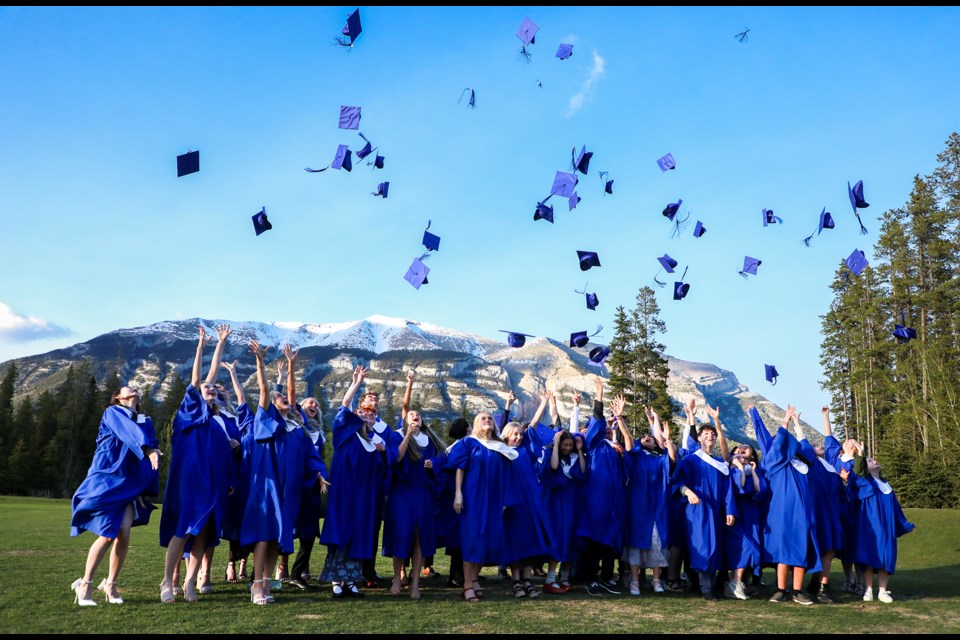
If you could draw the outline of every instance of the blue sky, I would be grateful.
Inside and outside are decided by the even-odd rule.
[[[882,211],[904,205],[915,173],[927,174],[958,122],[960,50],[956,45],[957,8],[361,8],[363,32],[351,51],[331,44],[355,6],[306,8],[0,8],[1,123],[0,180],[5,222],[0,247],[6,268],[0,283],[0,361],[74,344],[111,330],[189,316],[313,322],[345,321],[378,314],[421,320],[494,338],[502,328],[559,339],[601,323],[609,341],[616,305],[632,307],[639,287],[651,284],[664,252],[688,269],[688,298],[674,302],[671,286],[657,291],[669,355],[724,367],[780,405],[797,404],[809,419],[828,398],[819,388],[820,315],[828,309],[833,271],[857,247],[871,256]],[[362,106],[361,130],[387,158],[382,172],[357,162],[352,172],[305,173],[330,163],[338,144],[362,147],[357,132],[337,129],[340,105]],[[569,170],[571,148],[585,146],[596,155],[577,189],[582,200],[576,211],[555,197],[556,224],[532,221],[534,206],[548,194],[556,171]],[[430,283],[416,291],[402,279],[429,219],[442,245],[429,259]],[[861,237],[847,199],[846,184],[864,180],[869,234]],[[527,15],[540,27],[529,65],[519,60],[516,30]],[[675,239],[661,210],[680,197],[691,226]],[[174,158],[189,150],[201,150],[201,172],[177,179]],[[824,206],[838,225],[803,247]],[[746,254],[763,260],[758,275],[745,282],[737,273]],[[598,251],[603,266],[581,273],[575,251]],[[264,206],[274,229],[256,238],[250,218]],[[597,311],[587,311],[580,290],[586,282],[601,300]],[[677,170],[661,174],[655,160],[669,151],[677,160]],[[774,388],[763,379],[764,364],[775,364],[782,375]],[[785,224],[762,227],[761,209],[772,208]],[[476,89],[476,110],[457,102],[465,86]],[[554,56],[560,42],[574,44],[573,57],[562,62]],[[605,196],[598,170],[614,178],[614,194]],[[370,195],[381,181],[391,182],[387,200]],[[690,235],[696,218],[709,228],[701,239]],[[740,44],[733,35],[750,27],[748,40]]]

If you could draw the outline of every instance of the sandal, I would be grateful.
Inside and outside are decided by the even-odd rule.
[[[161,602],[167,604],[174,603],[175,599],[175,595],[171,586],[170,583],[164,581],[159,584],[161,589],[160,594]]]
[[[237,576],[238,581],[247,582],[248,578],[246,568],[247,570],[247,560],[248,559],[244,558],[239,561],[239,572]]]
[[[513,597],[518,598],[523,598],[527,596],[527,594],[523,586],[520,581],[513,581],[512,593]]]
[[[464,588],[462,593],[464,600],[470,603],[476,603],[480,602],[479,598],[476,593],[474,588]],[[472,595],[467,596],[471,593]]]
[[[235,564],[233,561],[227,563],[225,570],[225,580],[226,582],[234,584],[238,582]]]
[[[183,587],[184,601],[193,603],[198,602],[199,598],[196,589],[196,582],[186,581]]]
[[[475,593],[476,597],[483,599],[484,597],[484,592],[480,586],[478,581],[475,581],[472,587]]]
[[[257,605],[265,605],[270,603],[267,596],[265,596],[262,592],[258,594],[254,592],[257,584],[266,582],[266,580],[253,580],[251,587],[251,602]]]
[[[208,573],[200,572],[198,576],[199,589],[199,593],[204,594],[209,594],[213,592],[213,588],[210,582],[210,574]]]
[[[527,597],[532,598],[536,598],[540,595],[540,591],[530,583],[526,582],[523,587]]]

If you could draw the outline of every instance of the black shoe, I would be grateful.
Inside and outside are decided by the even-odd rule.
[[[781,590],[776,590],[773,594],[769,600],[771,602],[775,602],[779,603],[785,601],[786,597],[786,593]]]
[[[598,583],[600,587],[608,592],[608,593],[620,596],[621,592],[618,581],[612,578],[605,581],[602,580]]]
[[[301,577],[291,577],[289,580],[289,584],[298,588],[303,591],[307,591],[311,589],[311,586]]]
[[[362,598],[366,596],[357,588],[356,584],[352,583],[348,583],[344,589],[344,593],[348,596],[352,598]]]
[[[718,597],[714,594],[712,590],[710,590],[705,592],[701,592],[701,599],[708,601],[717,601]]]
[[[459,579],[449,578],[446,584],[448,588],[463,588],[463,581]]]
[[[814,603],[812,599],[806,594],[801,591],[793,593],[792,602],[806,606],[812,605]]]
[[[835,604],[835,600],[833,598],[828,585],[822,583],[820,589],[816,597],[818,601],[822,604]]]
[[[344,598],[346,595],[346,593],[341,585],[334,585],[332,593],[333,598],[338,599]]]
[[[587,593],[591,595],[598,596],[603,595],[607,591],[599,585],[601,584],[597,582],[593,582],[585,586]]]

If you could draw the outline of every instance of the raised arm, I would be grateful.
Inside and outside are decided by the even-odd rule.
[[[570,433],[579,433],[579,410],[582,397],[580,391],[575,391],[573,398],[573,407],[571,412],[569,428]]]
[[[232,331],[229,325],[225,324],[221,324],[216,327],[218,341],[211,361],[211,365],[206,378],[206,383],[214,383],[219,373],[219,366],[228,337]]]
[[[662,432],[661,425],[658,414],[649,406],[645,406],[644,409],[646,417],[647,417],[651,435],[664,447],[661,430]]]
[[[358,365],[353,373],[353,379],[342,400],[342,406],[348,409],[351,409],[352,402],[357,390],[362,384],[368,370],[361,365]]]
[[[267,380],[264,361],[268,347],[262,347],[257,340],[251,340],[248,344],[250,350],[254,355],[256,359],[257,371],[257,377],[259,389],[259,405],[264,411],[268,410],[271,403],[269,391],[267,387]]]
[[[553,428],[561,429],[560,418],[557,405],[557,401],[556,396],[554,392],[550,392],[549,404],[552,423]]]
[[[828,406],[823,406],[821,410],[822,411],[823,425],[823,431],[825,438],[832,436],[832,432],[831,427],[829,413],[830,415],[830,410]]]
[[[407,372],[407,383],[402,403],[401,418],[402,421],[405,426],[407,425],[406,417],[410,408],[410,404],[414,379],[414,371]]]
[[[595,378],[595,391],[593,413],[593,417],[597,419],[603,419],[603,380],[598,374]]]
[[[221,363],[220,367],[229,371],[232,384],[237,405],[245,404],[245,396],[236,374],[235,369],[237,362],[236,360],[232,363]]]
[[[633,439],[626,425],[623,414],[626,404],[625,399],[623,395],[618,395],[611,403],[611,407],[624,442],[624,450],[627,451],[633,449],[634,443]]]
[[[725,462],[730,462],[730,457],[729,448],[727,440],[725,436],[724,429],[720,421],[719,412],[719,405],[715,408],[707,404],[707,412],[716,427],[721,456]]]
[[[564,431],[558,430],[554,437],[552,451],[550,461],[550,470],[556,471],[559,467],[559,440]]]
[[[199,340],[197,345],[194,363],[192,371],[191,384],[193,387],[198,388],[200,383],[202,367],[202,355],[205,344],[209,341],[206,335],[205,329],[201,324],[199,327]]]
[[[536,411],[530,423],[531,427],[536,427],[546,410],[550,395],[549,391],[544,391],[541,395],[541,402]]]
[[[800,419],[801,412],[795,412],[792,417],[794,430],[794,433],[798,441],[806,439],[801,426]]]
[[[676,447],[672,440],[668,423],[664,423],[659,431],[662,438],[662,446],[664,446],[668,452],[671,462],[676,463],[677,459],[677,454]],[[655,412],[653,416],[656,416]]]
[[[287,365],[287,395],[288,401],[291,407],[296,407],[296,401],[295,368],[295,361],[299,352],[293,350],[291,346],[288,344],[283,346],[283,353],[286,359]]]

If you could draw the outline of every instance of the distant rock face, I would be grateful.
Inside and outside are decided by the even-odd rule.
[[[40,355],[18,359],[17,395],[31,394],[56,385],[67,367],[88,358],[99,381],[120,370],[120,378],[143,389],[149,385],[159,400],[166,396],[176,376],[188,380],[196,347],[198,325],[202,323],[215,335],[212,328],[224,321],[234,329],[224,353],[224,361],[238,360],[237,372],[248,398],[256,397],[255,363],[246,345],[252,338],[269,347],[268,360],[278,356],[284,343],[298,350],[298,396],[319,395],[334,409],[350,383],[357,363],[369,368],[365,386],[381,393],[381,405],[399,408],[406,383],[406,371],[415,371],[412,405],[420,407],[426,419],[450,420],[460,415],[502,409],[511,389],[519,399],[523,417],[531,418],[539,401],[539,393],[548,387],[557,393],[561,418],[568,421],[574,392],[592,393],[594,376],[605,371],[590,365],[586,356],[593,344],[579,350],[546,338],[528,339],[524,347],[515,349],[496,341],[425,323],[381,316],[373,316],[356,322],[313,324],[282,322],[239,322],[216,319],[194,319],[160,322],[144,327],[116,330],[80,344]],[[669,358],[668,392],[679,407],[694,397],[698,406],[698,421],[707,421],[703,405],[718,407],[729,438],[737,441],[755,443],[755,434],[746,414],[746,406],[755,403],[769,430],[775,430],[784,411],[741,384],[733,373],[712,365]],[[810,441],[822,442],[822,435],[805,425]],[[212,344],[206,348],[205,368],[213,351]],[[276,368],[270,365],[267,378],[276,378]]]

